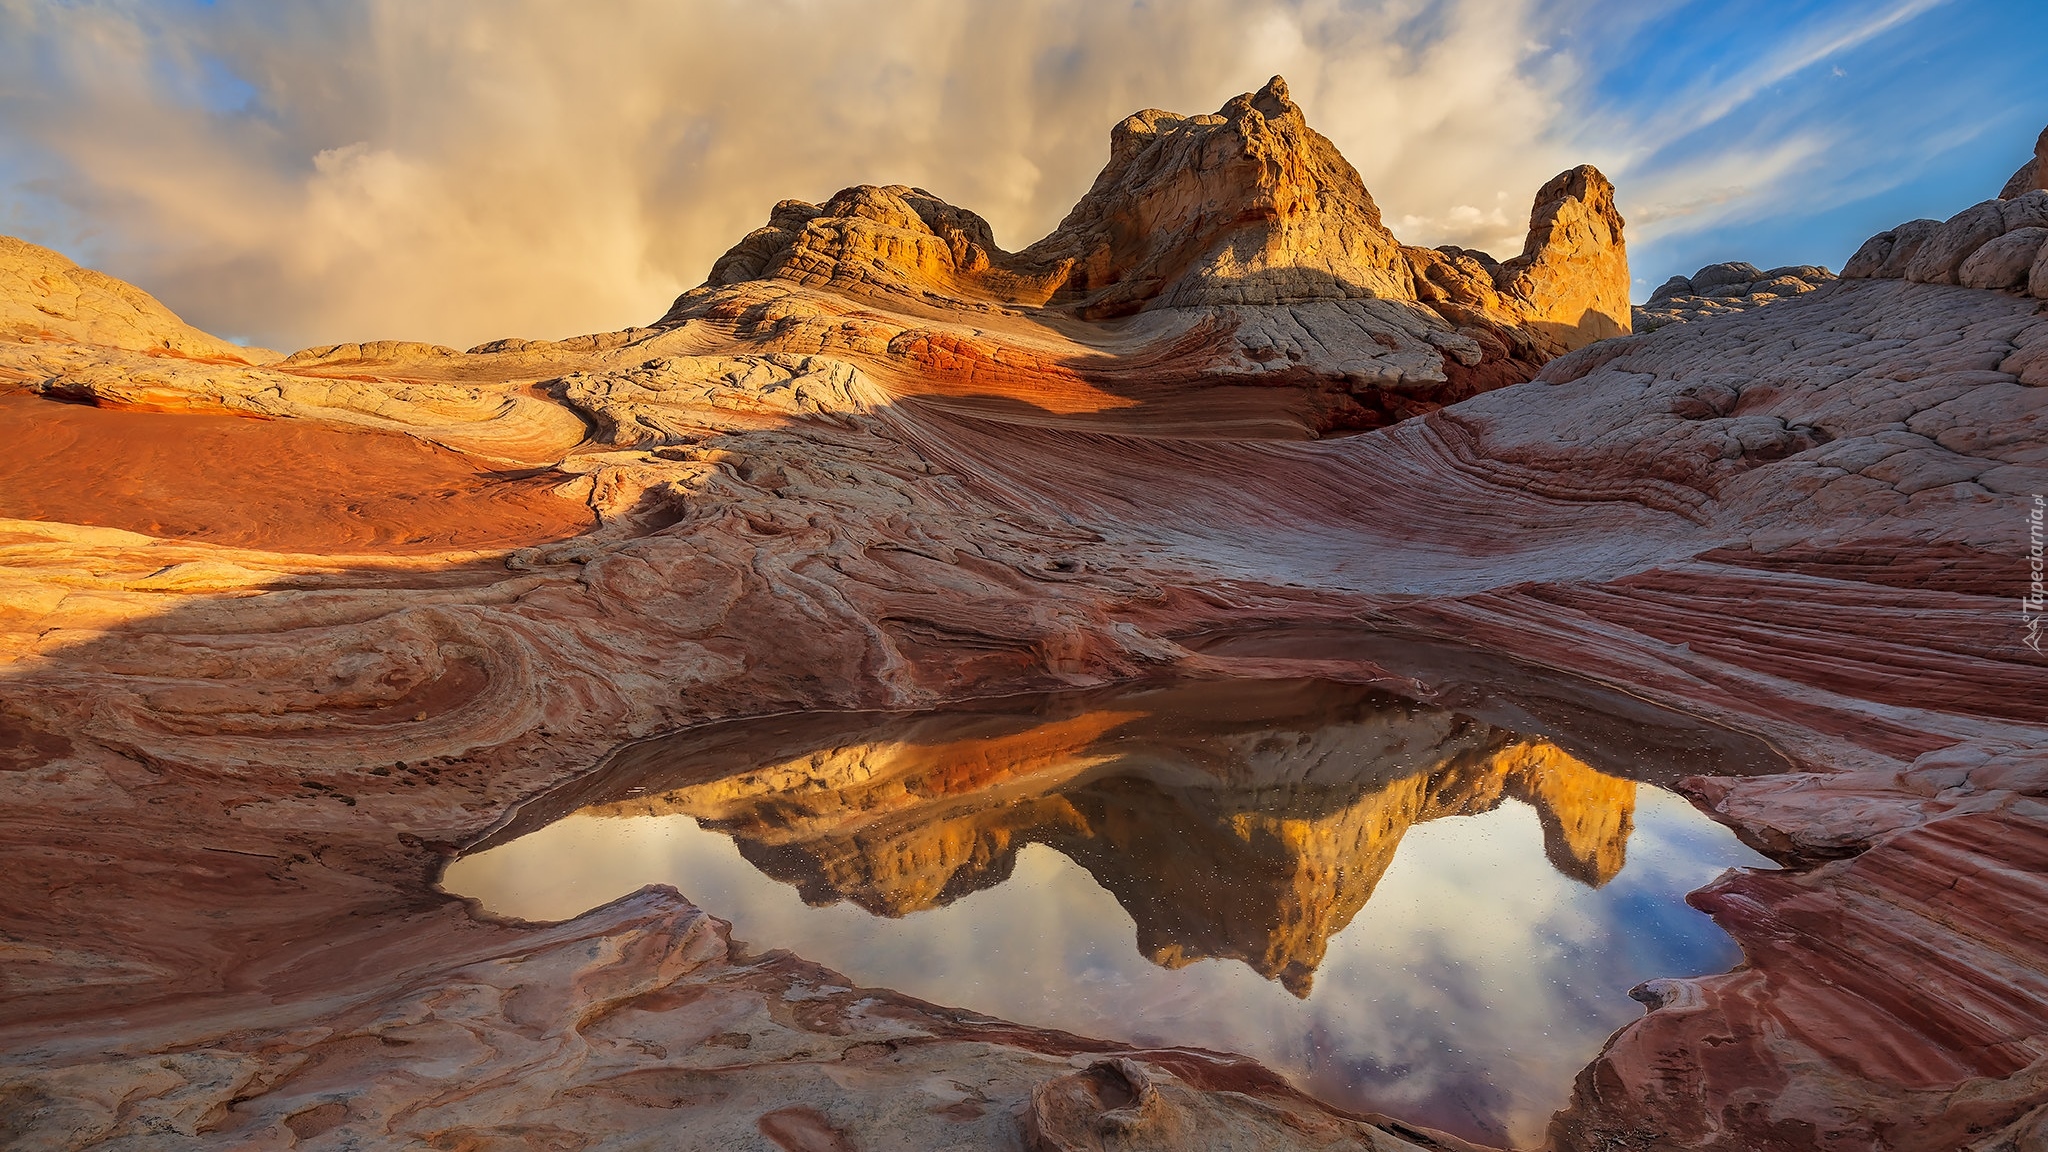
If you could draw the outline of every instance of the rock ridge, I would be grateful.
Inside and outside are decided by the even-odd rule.
[[[40,341],[75,342],[156,354],[261,364],[278,358],[266,349],[242,347],[207,334],[185,323],[154,297],[131,284],[80,266],[56,252],[14,237],[0,236],[0,338],[25,343]]]
[[[987,310],[1053,310],[1087,320],[1109,320],[1151,310],[1283,305],[1328,300],[1379,299],[1421,303],[1437,310],[1455,327],[1478,327],[1548,356],[1629,330],[1625,240],[1610,181],[1589,165],[1566,171],[1538,190],[1524,251],[1506,263],[1467,249],[1417,249],[1397,242],[1354,167],[1312,127],[1278,75],[1257,92],[1238,95],[1213,114],[1188,116],[1148,108],[1114,126],[1109,161],[1055,231],[1014,255],[999,249],[985,220],[918,187],[860,185],[840,191],[821,206],[788,199],[775,205],[768,222],[717,259],[704,286],[682,296],[660,323],[669,326],[703,314],[707,298],[750,281],[775,280],[806,287]]]

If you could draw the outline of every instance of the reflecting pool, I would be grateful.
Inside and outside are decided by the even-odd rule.
[[[944,713],[811,715],[708,727],[629,747],[592,778],[541,802],[447,871],[443,886],[501,914],[542,921],[569,918],[651,883],[668,883],[723,920],[750,949],[787,948],[858,982],[1021,1022],[1148,1045],[1194,1045],[1252,1054],[1322,1098],[1492,1141],[1533,1143],[1610,1032],[1641,1015],[1627,991],[1643,979],[1724,971],[1741,960],[1735,945],[1682,897],[1729,866],[1769,866],[1682,799],[1654,784],[1715,755],[1632,743],[1620,764],[1592,765],[1600,740],[1537,735],[1369,688],[1295,681],[1210,683],[1004,701]]]

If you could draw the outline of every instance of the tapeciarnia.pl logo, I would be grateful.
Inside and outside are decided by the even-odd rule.
[[[2022,615],[2026,630],[2024,641],[2037,655],[2042,654],[2044,606],[2048,606],[2048,587],[2044,587],[2044,511],[2048,511],[2048,498],[2035,493],[2028,514],[2028,551],[2029,583],[2027,592],[2021,602]]]

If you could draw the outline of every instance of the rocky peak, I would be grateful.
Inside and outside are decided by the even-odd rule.
[[[1553,178],[1537,193],[1522,254],[1503,264],[1496,280],[1502,291],[1525,302],[1525,325],[1564,350],[1631,331],[1629,281],[1622,219],[1614,203],[1614,186],[1596,167],[1582,164]]]
[[[708,281],[712,287],[769,278],[846,290],[862,290],[916,296],[938,292],[958,298],[979,296],[988,288],[973,281],[1008,256],[996,246],[989,224],[975,213],[951,205],[921,187],[860,185],[841,190],[821,207],[790,199],[777,203],[766,226],[750,234],[715,263]]]
[[[1305,300],[1371,297],[1413,299],[1408,272],[1363,181],[1330,141],[1312,129],[1277,75],[1257,92],[1238,95],[1212,115],[1184,116],[1152,109],[1129,116],[1112,131],[1111,158],[1088,192],[1053,233],[1018,257],[1056,286],[1051,302],[1069,304],[1085,316],[1110,317],[1149,307],[1280,303]]]
[[[2031,191],[2048,188],[2048,127],[2044,129],[2036,141],[2033,157],[2018,169],[2002,189],[1999,198],[2003,200],[2015,199]]]

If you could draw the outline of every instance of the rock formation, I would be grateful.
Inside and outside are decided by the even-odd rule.
[[[1645,332],[1669,325],[1748,309],[1811,292],[1838,279],[1827,268],[1814,266],[1782,266],[1765,271],[1745,262],[1710,264],[1688,277],[1674,276],[1653,292],[1646,304],[1633,310],[1634,331]]]
[[[1621,218],[1614,204],[1614,186],[1595,167],[1581,166],[1556,177],[1538,191],[1523,254],[1503,264],[1495,279],[1506,294],[1520,302],[1524,323],[1562,351],[1630,332],[1629,279]]]
[[[357,344],[345,358],[259,366],[124,350],[97,320],[0,345],[0,388],[115,407],[171,428],[196,410],[348,425],[464,453],[478,493],[543,479],[596,525],[569,541],[498,539],[490,552],[390,524],[319,553],[230,507],[187,534],[95,523],[51,498],[0,524],[0,871],[0,1143],[24,1147],[472,1147],[700,1141],[715,1147],[1164,1147],[1193,1127],[1279,1147],[1458,1148],[1392,1119],[1340,1116],[1245,1062],[1185,1050],[1134,1051],[854,989],[794,957],[740,957],[682,894],[650,890],[554,928],[490,922],[432,888],[443,860],[631,740],[714,721],[831,708],[900,709],[1155,676],[1388,683],[1450,703],[1513,679],[1527,690],[1485,721],[1514,730],[1670,736],[1637,752],[1788,870],[1726,877],[1698,895],[1750,957],[1739,972],[1643,986],[1648,1013],[1582,1074],[1555,1148],[1941,1150],[2027,1147],[2048,1101],[2040,847],[2048,824],[2042,656],[2025,639],[2026,527],[2048,485],[2048,327],[2038,253],[2028,291],[1967,286],[2011,276],[2041,201],[2029,195],[1874,237],[1834,285],[1756,309],[1579,347],[1535,370],[1546,336],[1513,285],[1477,254],[1400,249],[1416,298],[1332,296],[1275,304],[1144,301],[1114,324],[1078,315],[1126,279],[1028,281],[1060,265],[998,257],[967,220],[911,196],[854,194],[827,215],[779,208],[777,229],[812,236],[844,277],[770,267],[795,241],[765,236],[655,326],[559,342],[501,341],[458,356]],[[1223,180],[1266,171],[1266,144],[1312,147],[1272,89],[1212,123],[1132,129],[1133,155],[1213,132]],[[1160,292],[1289,283],[1273,250],[1309,233],[1276,217],[1206,231],[1207,271]],[[1646,700],[1767,740],[1786,760],[1763,776],[1734,777],[1708,727],[1656,726]],[[957,299],[880,287],[897,234],[963,286]],[[1598,876],[1605,825],[1561,816],[1564,853]],[[1589,177],[1585,209],[1538,213],[1567,235],[1604,219]],[[11,316],[45,297],[20,277],[3,283]],[[1339,169],[1287,161],[1289,171],[1342,191]],[[1364,230],[1363,204],[1346,201],[1327,228]]]
[[[918,188],[861,186],[841,191],[821,207],[789,200],[715,264],[705,285],[679,298],[660,326],[740,319],[783,351],[823,352],[880,340],[930,350],[919,365],[925,376],[968,370],[986,387],[1002,365],[1046,361],[1038,374],[1091,358],[1086,352],[1008,347],[999,325],[943,335],[851,324],[819,292],[946,314],[996,317],[1050,312],[1091,321],[1147,314],[1118,351],[1132,369],[1168,357],[1180,374],[1200,367],[1213,377],[1365,393],[1342,402],[1370,412],[1328,421],[1324,427],[1365,427],[1527,377],[1545,358],[1629,330],[1627,252],[1610,182],[1588,165],[1563,174],[1539,190],[1524,251],[1504,265],[1479,252],[1409,248],[1395,241],[1354,169],[1306,120],[1278,76],[1259,92],[1238,96],[1213,115],[1189,117],[1150,109],[1126,119],[1112,133],[1110,161],[1056,231],[1017,254],[1001,251],[985,221]],[[1150,355],[1128,346],[1132,337],[1161,349]]]
[[[1974,288],[2008,290],[2048,300],[2048,189],[2035,189],[1974,205],[1945,221],[1915,220],[1878,234],[1864,243],[1843,269],[1843,278],[1900,279],[1929,284],[1962,284]]]
[[[2034,147],[2034,155],[2018,169],[2001,190],[1999,198],[2007,200],[2014,199],[2034,190],[2048,189],[2048,128],[2044,128]]]
[[[58,341],[188,357],[260,363],[277,358],[275,353],[235,345],[190,327],[150,295],[122,281],[79,266],[57,253],[13,237],[0,236],[0,339],[19,342]]]

